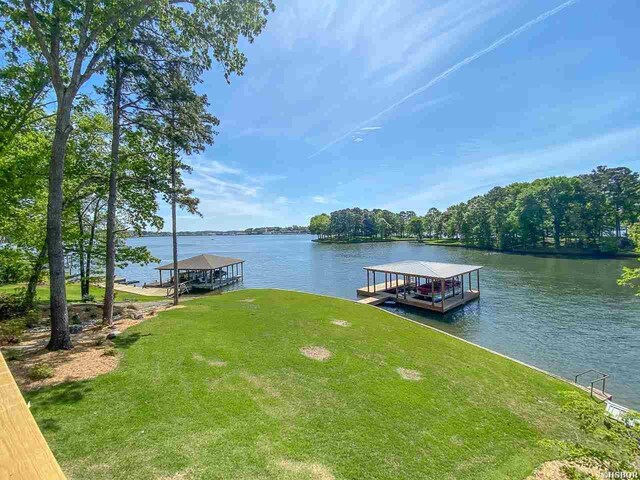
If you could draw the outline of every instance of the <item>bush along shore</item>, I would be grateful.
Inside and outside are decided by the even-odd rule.
[[[640,251],[634,250],[629,250],[603,251],[597,248],[588,249],[584,248],[564,247],[556,248],[552,246],[540,247],[532,247],[524,249],[500,249],[489,247],[484,247],[466,244],[457,239],[423,239],[419,242],[426,245],[468,248],[480,250],[484,250],[515,254],[528,255],[553,256],[574,257],[605,258],[633,258],[640,257]]]

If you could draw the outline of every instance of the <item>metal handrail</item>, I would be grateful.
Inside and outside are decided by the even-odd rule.
[[[181,294],[186,292],[187,293],[189,292],[189,288],[192,282],[189,280],[184,282],[183,282],[178,285],[178,295],[182,295]],[[171,296],[172,290],[175,291],[175,285],[172,285],[167,288],[167,296]]]
[[[574,382],[578,385],[578,378],[588,373],[593,372],[601,376],[590,382],[590,392],[592,398],[593,396],[594,384],[598,382],[602,381],[602,393],[606,396],[605,388],[606,380],[609,376],[608,374],[602,372],[595,369],[590,369],[576,375]]]

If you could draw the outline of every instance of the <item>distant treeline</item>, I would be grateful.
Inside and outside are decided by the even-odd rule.
[[[235,230],[219,231],[215,230],[197,231],[181,231],[176,234],[179,236],[202,236],[225,235],[267,235],[290,234],[310,234],[308,227],[293,225],[294,226],[282,227],[265,227],[249,228],[242,230]],[[171,232],[159,232],[145,231],[139,236],[148,237],[158,237],[171,236]]]
[[[573,177],[550,177],[528,182],[513,183],[505,187],[495,187],[487,193],[449,207],[444,212],[432,207],[423,217],[410,210],[396,213],[387,210],[350,208],[312,217],[309,230],[321,239],[353,240],[365,237],[382,239],[395,236],[437,239],[451,239],[464,245],[501,250],[516,250],[552,246],[556,248],[568,247],[612,253],[621,248],[632,248],[632,243],[627,237],[628,228],[637,222],[640,215],[640,181],[638,173],[624,167],[614,168],[600,166],[590,173]]]

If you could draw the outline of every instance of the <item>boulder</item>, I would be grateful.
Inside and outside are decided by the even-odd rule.
[[[69,326],[69,330],[70,334],[77,334],[83,331],[83,329],[82,325],[78,324],[73,324]]]
[[[106,337],[108,339],[113,339],[117,337],[121,332],[117,330],[113,330],[109,332]]]

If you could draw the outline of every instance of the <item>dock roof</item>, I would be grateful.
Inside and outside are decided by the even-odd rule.
[[[229,266],[234,264],[243,263],[244,260],[235,258],[219,256],[211,254],[202,254],[187,259],[179,260],[177,264],[179,270],[212,270]],[[174,265],[172,261],[171,263],[157,267],[158,270],[174,270]]]
[[[374,266],[364,267],[365,270],[404,275],[427,277],[435,279],[446,279],[478,270],[483,266],[472,265],[429,262],[414,260],[401,261],[378,265]]]

